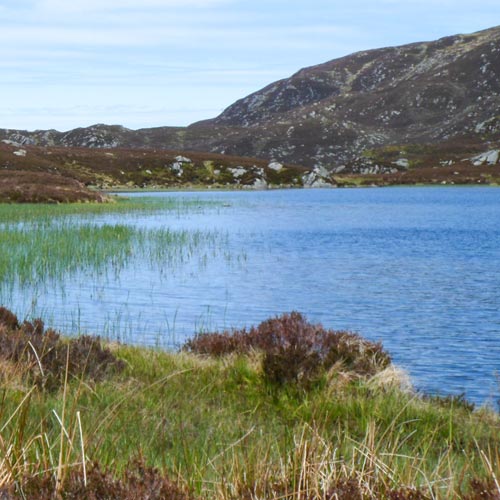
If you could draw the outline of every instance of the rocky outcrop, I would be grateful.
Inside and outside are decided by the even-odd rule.
[[[495,165],[499,162],[500,154],[500,150],[492,150],[473,157],[471,160],[474,166],[481,166],[486,164],[489,165]]]
[[[315,166],[312,171],[308,172],[302,176],[302,180],[304,188],[329,188],[336,187],[336,183],[333,178],[331,174],[325,167],[319,166]]]

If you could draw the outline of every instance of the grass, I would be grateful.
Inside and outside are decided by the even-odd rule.
[[[103,381],[90,381],[83,376],[66,377],[66,383],[56,392],[40,391],[29,385],[21,366],[2,361],[9,371],[2,381],[3,396],[0,405],[0,485],[17,485],[18,490],[29,491],[41,478],[64,498],[74,482],[95,481],[89,472],[97,461],[100,470],[123,482],[133,471],[130,460],[138,457],[144,467],[153,467],[191,497],[211,499],[299,499],[368,498],[408,499],[497,498],[500,493],[496,480],[500,473],[500,421],[498,415],[486,409],[474,411],[454,400],[426,400],[400,386],[401,378],[391,366],[373,376],[362,376],[336,368],[324,372],[322,382],[307,390],[293,382],[277,387],[263,377],[261,354],[257,351],[214,358],[183,352],[176,353],[112,344],[112,352],[126,367]],[[490,496],[479,494],[485,488]]]
[[[0,283],[6,286],[46,283],[51,280],[59,280],[77,272],[103,273],[116,272],[134,259],[141,259],[162,269],[189,258],[201,248],[215,248],[224,241],[224,235],[211,231],[172,230],[167,227],[148,229],[120,223],[106,223],[100,218],[115,214],[119,216],[126,215],[128,220],[143,213],[157,213],[167,217],[175,217],[192,210],[203,210],[213,205],[194,200],[154,199],[119,200],[115,203],[99,204],[31,205],[0,205]]]
[[[117,197],[114,203],[83,203],[61,204],[0,204],[0,224],[12,224],[18,222],[49,221],[55,218],[59,219],[74,216],[92,218],[99,215],[120,214],[130,215],[140,213],[166,212],[172,215],[187,213],[193,210],[201,210],[216,207],[221,203],[194,199],[167,197],[158,198],[152,197],[135,197],[129,198]]]

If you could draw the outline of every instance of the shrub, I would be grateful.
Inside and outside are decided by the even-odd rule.
[[[95,462],[87,472],[85,485],[83,475],[77,468],[71,469],[63,485],[60,495],[55,496],[56,484],[55,476],[48,471],[42,474],[25,477],[22,483],[22,498],[28,498],[34,500],[46,500],[57,498],[68,500],[86,499],[91,500],[117,499],[124,500],[146,499],[151,500],[190,500],[194,499],[167,476],[154,468],[146,466],[141,459],[130,463],[122,477],[118,478],[103,469]],[[0,498],[18,498],[16,489],[13,485],[0,491]]]
[[[124,367],[124,363],[116,358],[110,350],[102,346],[99,337],[82,336],[69,340],[63,340],[54,329],[45,329],[43,320],[37,319],[31,322],[27,321],[20,324],[16,316],[8,310],[0,307],[0,359],[13,362],[20,366],[31,382],[42,388],[49,390],[55,390],[64,383],[67,368],[68,376],[84,377],[93,380],[100,380],[109,374],[120,370]]]
[[[19,327],[18,319],[17,318],[15,314],[14,314],[9,310],[3,307],[0,307],[0,325],[2,325],[9,329],[15,329]]]
[[[263,372],[266,380],[279,385],[289,382],[311,383],[322,371],[328,370],[339,362],[345,369],[361,375],[372,375],[390,364],[390,358],[379,343],[373,343],[352,332],[328,330],[319,324],[311,324],[297,311],[264,321],[256,327],[228,332],[202,333],[185,342],[183,349],[191,352],[218,357],[231,353],[245,354],[252,350],[262,351],[263,355]]]
[[[429,500],[434,497],[432,497],[422,491],[418,489],[406,488],[401,488],[396,490],[390,491],[388,494],[388,500]]]
[[[481,480],[476,478],[471,480],[470,485],[470,490],[469,494],[463,496],[464,500],[500,500],[500,492],[497,483],[495,479],[491,478],[487,480]]]

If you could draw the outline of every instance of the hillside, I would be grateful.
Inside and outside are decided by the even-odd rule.
[[[468,35],[451,36],[435,41],[361,52],[302,70],[287,79],[276,82],[232,105],[215,119],[192,125],[190,131],[200,134],[208,128],[214,128],[214,135],[227,129],[228,137],[222,145],[216,137],[206,143],[205,148],[234,153],[280,158],[306,165],[317,164],[332,167],[348,163],[368,149],[395,144],[420,143],[438,143],[452,138],[465,137],[484,140],[500,137],[500,27]]]
[[[425,144],[440,153],[434,158],[417,159],[410,167],[431,162],[432,166],[441,167],[452,159],[440,155],[444,149],[455,158],[465,142],[471,152],[486,153],[497,148],[500,137],[500,26],[472,34],[451,36],[432,42],[424,42],[360,52],[301,70],[289,78],[274,83],[234,103],[216,118],[193,124],[186,128],[171,127],[131,130],[120,126],[96,125],[67,132],[0,130],[0,139],[26,145],[103,148],[146,149],[207,152],[265,159],[267,163],[273,160],[284,163],[323,168],[336,172],[367,174],[366,158],[385,156],[386,148],[402,150],[408,145]],[[408,170],[403,158],[395,158],[385,170],[381,164],[377,174],[393,174]],[[457,146],[456,151],[449,151],[452,144]]]
[[[274,162],[207,153],[185,152],[166,150],[82,148],[22,145],[9,140],[1,140],[0,145],[0,201],[102,201],[97,193],[89,191],[86,186],[98,189],[175,188],[198,187],[264,189],[268,187],[305,187],[322,184],[321,176],[302,167]]]

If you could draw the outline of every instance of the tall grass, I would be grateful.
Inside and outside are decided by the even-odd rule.
[[[174,230],[167,227],[153,229],[141,228],[132,225],[104,223],[94,218],[98,215],[121,214],[128,216],[146,211],[174,215],[182,211],[197,210],[204,206],[198,201],[175,200],[167,199],[121,200],[113,204],[41,205],[0,206],[0,285],[27,284],[34,285],[52,280],[60,280],[77,271],[100,273],[117,272],[134,258],[158,266],[160,270],[188,259],[198,250],[204,248],[214,249],[225,242],[225,236],[212,231],[202,231]]]
[[[70,216],[87,217],[93,217],[97,215],[122,214],[127,215],[138,213],[164,212],[172,214],[179,214],[188,213],[194,210],[203,210],[220,206],[220,202],[212,201],[173,197],[133,197],[129,198],[117,197],[114,203],[82,203],[60,204],[0,204],[0,224],[11,224],[17,222],[50,221],[56,218],[62,218]]]
[[[271,391],[260,374],[260,360],[257,355],[234,356],[211,360],[184,353],[176,354],[123,346],[114,348],[115,355],[126,363],[126,371],[104,382],[89,384],[77,379],[68,381],[59,393],[39,393],[12,378],[3,384],[4,397],[1,403],[0,426],[3,444],[0,450],[0,473],[4,480],[26,484],[27,475],[51,474],[54,489],[60,476],[66,486],[72,470],[82,481],[85,474],[84,465],[97,461],[119,478],[128,470],[130,457],[141,455],[147,464],[157,467],[200,498],[228,500],[243,499],[421,499],[484,498],[473,496],[475,489],[489,485],[491,495],[498,494],[493,478],[500,474],[500,425],[498,416],[486,410],[475,412],[446,403],[438,404],[401,390],[396,384],[350,377],[348,373],[330,372],[326,385],[308,393],[289,387]]]

